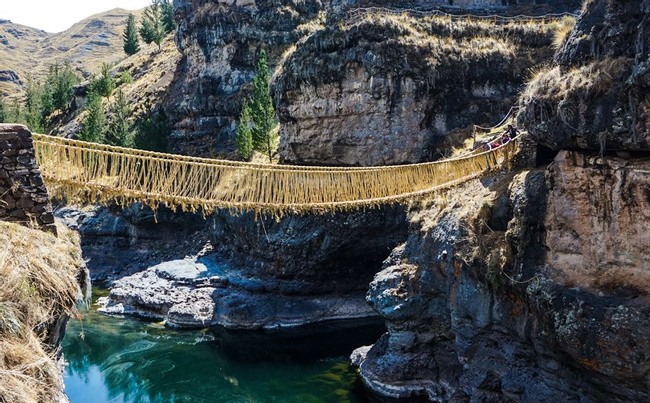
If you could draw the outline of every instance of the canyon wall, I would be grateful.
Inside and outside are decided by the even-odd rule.
[[[650,285],[648,279],[650,208],[647,173],[650,168],[643,105],[649,102],[647,93],[641,91],[646,81],[648,1],[616,2],[597,0],[588,2],[579,22],[555,57],[557,63],[532,81],[523,96],[519,124],[529,128],[532,139],[558,155],[550,165],[497,175],[493,179],[471,182],[453,191],[437,203],[410,212],[411,227],[407,243],[395,249],[371,285],[368,300],[386,320],[389,331],[368,351],[355,354],[365,385],[380,396],[408,400],[417,397],[433,401],[625,401],[644,401],[650,399]]]
[[[524,25],[516,24],[502,25],[487,21],[453,21],[444,19],[373,15],[353,25],[333,24],[315,32],[286,53],[274,77],[273,90],[281,126],[279,152],[283,162],[299,164],[348,165],[389,165],[428,161],[443,157],[452,145],[457,145],[470,136],[472,123],[489,126],[498,123],[516,101],[519,92],[523,87],[528,69],[553,56],[550,47],[555,26],[536,24]]]
[[[171,151],[188,155],[237,158],[234,136],[243,99],[252,93],[252,80],[255,74],[260,49],[264,48],[272,68],[277,64],[283,52],[312,29],[328,2],[317,0],[297,1],[291,0],[271,1],[194,1],[174,0],[175,17],[178,24],[177,45],[183,56],[176,74],[177,79],[172,86],[167,108],[174,130],[169,142]]]

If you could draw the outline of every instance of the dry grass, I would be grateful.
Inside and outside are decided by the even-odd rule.
[[[568,16],[561,20],[556,23],[557,27],[553,40],[553,48],[557,50],[561,48],[564,44],[570,32],[572,31],[576,24],[576,18]]]
[[[377,15],[369,14],[353,26],[329,26],[311,33],[283,55],[273,79],[276,97],[299,87],[304,83],[315,85],[342,81],[348,64],[353,63],[362,65],[370,75],[425,77],[427,82],[427,91],[445,82],[444,72],[467,76],[473,81],[481,81],[489,75],[490,80],[498,79],[500,74],[510,71],[523,82],[525,69],[530,67],[532,61],[552,56],[552,42],[559,23],[534,22],[499,24],[484,20],[456,20],[448,17],[438,16],[415,19],[407,15]]]
[[[61,371],[56,363],[56,349],[46,344],[50,336],[49,331],[61,315],[69,314],[74,306],[78,290],[76,276],[83,263],[80,255],[79,240],[74,233],[62,226],[58,225],[59,239],[47,233],[0,221],[0,243],[5,246],[0,253],[0,402],[57,402],[63,400]]]
[[[537,72],[528,85],[521,97],[526,104],[533,99],[546,101],[561,100],[573,95],[579,95],[583,97],[589,97],[607,93],[615,83],[620,82],[620,75],[629,70],[633,61],[626,58],[610,58],[593,62],[585,66],[573,69],[564,74],[559,67],[549,68]]]

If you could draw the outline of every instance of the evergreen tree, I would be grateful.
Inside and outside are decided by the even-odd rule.
[[[63,111],[67,109],[74,92],[74,86],[80,82],[79,77],[74,72],[69,62],[66,62],[62,67],[58,63],[50,65],[48,74],[46,77],[44,87],[41,95],[42,113],[44,119],[57,110]]]
[[[240,121],[235,136],[239,154],[243,160],[247,160],[250,158],[253,148],[253,142],[251,126],[251,111],[247,101],[245,99],[240,116]]]
[[[5,102],[3,98],[0,98],[0,123],[8,123],[9,111],[9,109]]]
[[[24,121],[19,123],[24,123],[34,132],[44,132],[44,122],[42,110],[42,87],[39,83],[34,81],[30,76],[27,80],[27,85],[24,105],[25,105],[24,115],[23,117]]]
[[[130,125],[128,120],[132,112],[131,108],[127,101],[125,96],[121,89],[117,91],[114,102],[110,105],[107,122],[107,129],[105,137],[106,143],[113,145],[127,147],[131,147],[133,142],[132,134],[129,129]]]
[[[253,124],[252,132],[253,148],[258,151],[268,154],[270,162],[272,155],[272,145],[274,141],[271,131],[276,126],[275,117],[275,113],[270,95],[270,89],[269,85],[270,77],[270,73],[265,51],[262,48],[258,62],[258,70],[253,83],[253,94],[250,100],[250,113]]]
[[[149,104],[146,108],[147,113],[137,122],[134,140],[134,144],[135,148],[152,151],[163,152],[167,152],[167,140],[171,132],[171,126],[167,116],[162,108],[157,108],[153,109]]]
[[[105,113],[102,101],[102,96],[99,94],[91,91],[88,95],[88,99],[86,109],[87,113],[82,122],[82,128],[79,136],[80,140],[92,142],[101,142],[103,138],[105,119]]]
[[[123,34],[123,40],[124,44],[123,47],[126,54],[130,56],[136,53],[140,50],[138,38],[136,28],[135,18],[133,14],[129,14],[127,20],[127,24],[125,30]]]
[[[153,42],[157,44],[160,51],[162,41],[166,33],[164,24],[163,22],[162,7],[160,0],[152,0],[152,4],[148,7],[144,11],[139,32],[141,37],[145,43],[149,44]]]
[[[109,97],[112,93],[115,87],[115,81],[110,72],[111,68],[111,65],[107,63],[103,63],[101,73],[99,77],[93,76],[90,83],[88,87],[88,93],[94,93],[103,97]]]
[[[23,123],[23,112],[19,100],[15,97],[11,106],[8,111],[7,116],[7,123]]]
[[[168,34],[172,32],[176,29],[176,24],[174,19],[173,4],[168,0],[161,0],[160,4],[161,4],[162,21],[165,29],[165,33]]]

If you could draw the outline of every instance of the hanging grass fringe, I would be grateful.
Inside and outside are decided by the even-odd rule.
[[[115,202],[123,206],[141,202],[155,210],[161,205],[177,210],[196,212],[201,210],[206,216],[223,207],[234,212],[253,211],[281,216],[286,213],[301,213],[351,210],[388,204],[403,203],[449,188],[479,176],[506,163],[515,152],[516,139],[496,149],[433,162],[397,166],[340,168],[260,164],[208,159],[145,151],[85,142],[38,134],[33,134],[37,157],[44,178],[54,196],[60,197],[72,203],[90,204]]]

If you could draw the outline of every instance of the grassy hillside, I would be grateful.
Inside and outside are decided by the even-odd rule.
[[[121,9],[116,9],[91,16],[75,24],[67,30],[56,34],[51,34],[4,20],[0,20],[0,95],[13,97],[22,94],[29,73],[37,80],[46,74],[49,66],[57,62],[61,63],[70,61],[79,75],[85,78],[98,71],[103,63],[115,63],[124,58],[122,35],[128,14],[133,13],[139,19],[141,11],[129,11]]]
[[[130,122],[132,126],[136,119],[145,115],[151,107],[162,104],[170,89],[178,65],[182,56],[175,44],[173,35],[168,35],[161,45],[161,50],[153,43],[149,45],[142,43],[140,52],[121,61],[111,71],[111,75],[115,77],[116,87],[111,97],[104,99],[103,103],[106,111],[114,101],[116,91],[123,91],[132,112]],[[77,110],[65,116],[54,125],[51,134],[69,136],[74,133],[78,133],[81,128],[81,124],[87,112],[82,110]],[[121,78],[125,75],[131,77],[132,82],[124,82]]]
[[[63,386],[61,372],[56,363],[56,348],[48,344],[56,331],[62,316],[70,313],[74,306],[78,288],[76,278],[83,263],[77,235],[60,224],[57,228],[60,234],[58,238],[48,233],[0,221],[0,244],[4,245],[0,253],[0,402],[53,402],[63,401]]]

